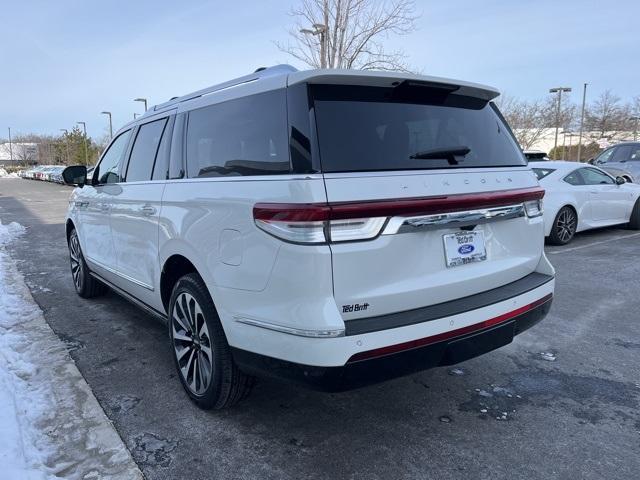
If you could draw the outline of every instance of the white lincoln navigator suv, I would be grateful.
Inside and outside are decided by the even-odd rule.
[[[202,408],[219,408],[233,404],[249,393],[255,376],[268,375],[331,391],[345,390],[432,367],[457,363],[512,342],[513,337],[542,319],[551,307],[555,272],[543,253],[542,190],[493,100],[499,93],[491,88],[466,82],[396,73],[331,70],[300,71],[281,65],[177,98],[153,108],[117,132],[88,181],[85,167],[67,167],[64,181],[77,186],[71,197],[66,226],[73,280],[80,297],[95,297],[108,287],[166,321],[177,371],[187,394]]]

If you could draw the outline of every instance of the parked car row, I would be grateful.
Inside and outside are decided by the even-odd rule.
[[[640,142],[623,142],[606,149],[596,157],[589,160],[589,164],[596,165],[614,177],[623,177],[627,183],[635,183],[640,177]],[[524,150],[524,154],[529,162],[538,162],[551,161],[547,153],[539,150]]]
[[[19,172],[19,176],[25,179],[38,180],[64,184],[62,173],[66,167],[58,165],[42,165],[44,166],[39,166]],[[89,179],[94,167],[87,168],[87,170]]]
[[[42,165],[44,166],[39,166],[19,172],[20,176],[25,179],[38,180],[59,183],[64,183],[61,174],[65,167],[65,166]]]

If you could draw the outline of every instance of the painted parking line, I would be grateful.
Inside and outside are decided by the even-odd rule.
[[[564,248],[560,247],[551,251],[545,252],[548,254],[556,254],[569,252],[573,251],[580,250],[594,246],[624,239],[640,236],[640,232],[626,235],[622,235],[604,240],[594,242],[583,245],[568,248]]]

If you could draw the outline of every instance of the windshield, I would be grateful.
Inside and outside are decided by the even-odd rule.
[[[524,166],[526,162],[510,131],[492,105],[480,100],[425,88],[423,92],[413,92],[408,96],[405,92],[397,99],[393,88],[314,85],[312,87],[322,168],[326,172],[369,171]]]

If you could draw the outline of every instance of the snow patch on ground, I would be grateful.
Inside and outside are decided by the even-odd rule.
[[[65,346],[51,330],[6,250],[8,244],[26,231],[23,227],[15,222],[0,226],[0,477],[15,480],[35,480],[61,478],[140,479],[142,476],[114,428],[107,418],[67,352]]]
[[[8,173],[4,168],[0,168],[0,178],[20,178],[18,174],[16,173]]]

